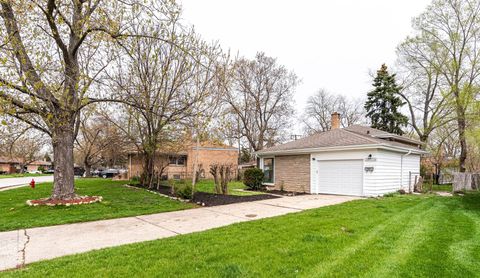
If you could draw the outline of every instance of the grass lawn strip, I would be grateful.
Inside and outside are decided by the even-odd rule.
[[[165,239],[100,250],[32,264],[21,270],[0,273],[0,277],[42,277],[46,276],[67,277],[82,277],[86,275],[108,277],[129,277],[133,276],[156,277],[343,277],[379,277],[479,277],[480,273],[480,239],[480,194],[468,194],[464,197],[410,196],[398,196],[386,198],[361,200],[262,220],[241,223],[207,231]]]
[[[459,265],[463,266],[464,269],[468,269],[478,265],[480,261],[480,218],[478,214],[477,215],[471,212],[463,212],[464,215],[472,221],[472,225],[474,228],[471,235],[470,235],[463,240],[461,240],[450,246],[450,250],[451,257],[455,259]]]
[[[415,211],[421,211],[428,208],[430,204],[430,201],[425,201],[402,211],[401,213],[396,214],[379,224],[374,226],[368,233],[360,235],[359,241],[356,241],[342,249],[334,250],[328,262],[323,262],[305,273],[304,277],[312,277],[312,275],[316,275],[323,276],[335,269],[341,269],[344,263],[350,261],[351,257],[365,249],[367,245],[370,246],[385,235],[390,236],[390,240],[396,240],[396,238],[392,238],[391,230],[395,229],[398,231],[397,223],[402,223],[402,231],[408,223],[412,221],[411,217],[413,216]],[[397,233],[392,235],[398,235]],[[358,260],[363,258],[357,258]]]
[[[247,187],[240,181],[231,181],[228,185],[229,189],[228,193],[231,195],[238,196],[247,196],[263,194],[262,192],[250,191],[241,191],[236,189],[246,189]],[[202,192],[211,193],[215,193],[215,186],[213,180],[200,180],[195,186],[196,190]],[[191,181],[186,181],[189,182],[191,185]]]
[[[37,185],[35,189],[24,187],[0,192],[0,231],[5,231],[28,228],[89,221],[109,219],[171,211],[192,208],[194,205],[176,201],[154,194],[152,194],[142,189],[134,189],[123,186],[126,181],[114,181],[106,179],[79,179],[75,181],[77,194],[81,195],[96,196],[103,196],[103,201],[99,203],[75,206],[54,206],[56,207],[42,206],[32,207],[27,205],[25,201],[47,197],[51,194],[52,187],[52,183],[42,183]]]
[[[435,214],[432,218],[432,212],[439,209],[434,203],[430,202],[430,207],[423,207],[424,209],[420,211],[416,210],[414,212],[410,211],[411,218],[407,225],[403,227],[403,232],[393,234],[397,237],[393,242],[393,244],[387,244],[386,246],[389,250],[389,254],[376,262],[373,268],[370,272],[371,277],[392,277],[404,267],[409,257],[415,252],[415,248],[422,243],[428,231],[435,229],[435,222],[436,218],[441,217],[441,214]],[[382,267],[389,264],[389,268]],[[385,236],[389,236],[388,232],[383,235]]]

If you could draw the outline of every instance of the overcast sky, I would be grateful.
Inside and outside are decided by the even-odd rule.
[[[207,40],[218,40],[223,48],[252,59],[257,51],[263,51],[269,56],[276,57],[279,62],[295,72],[303,82],[297,88],[295,99],[297,110],[301,113],[307,97],[320,88],[339,94],[355,97],[364,97],[370,89],[370,81],[369,71],[376,71],[382,63],[392,64],[395,60],[395,48],[411,31],[411,20],[425,9],[431,0],[300,0],[294,1],[274,0],[181,0],[184,10],[183,19],[195,26],[196,30]]]

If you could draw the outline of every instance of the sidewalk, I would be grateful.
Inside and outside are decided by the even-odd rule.
[[[0,271],[21,265],[43,260],[114,246],[175,236],[181,234],[186,234],[229,225],[235,223],[277,216],[299,211],[347,202],[360,198],[355,197],[328,195],[303,195],[290,197],[210,207],[124,218],[36,228],[5,232],[0,232]]]
[[[49,176],[42,176],[28,177],[8,178],[4,178],[0,179],[0,191],[14,188],[29,185],[32,179],[37,183],[49,182],[53,182],[53,175]]]

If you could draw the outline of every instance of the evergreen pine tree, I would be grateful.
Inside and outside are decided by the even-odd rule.
[[[368,97],[364,107],[365,107],[367,113],[366,115],[371,121],[371,127],[388,132],[400,135],[404,134],[402,127],[406,126],[409,119],[398,110],[405,104],[398,95],[398,92],[402,89],[396,83],[395,78],[395,74],[389,74],[386,66],[384,63],[377,72],[377,76],[374,78],[373,85],[374,89],[367,94]]]

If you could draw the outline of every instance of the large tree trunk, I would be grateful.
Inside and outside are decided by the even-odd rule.
[[[429,135],[424,133],[419,136],[420,141],[424,144],[421,147],[421,149],[425,150],[426,149],[429,137]]]
[[[54,185],[51,197],[51,199],[70,199],[76,196],[75,194],[74,181],[74,161],[73,157],[74,141],[74,133],[72,127],[63,127],[55,130],[52,135],[52,139],[54,158]]]
[[[199,132],[197,131],[196,145],[195,158],[194,156],[193,166],[192,185],[192,199],[194,198],[195,190],[195,186],[197,182],[197,177],[198,165],[199,155],[200,143]]]
[[[463,112],[463,111],[460,112],[462,113],[458,115],[458,121],[457,119],[458,124],[458,128],[460,145],[459,169],[460,172],[465,172],[466,168],[465,164],[467,157],[467,146],[465,133],[466,125],[465,116]]]
[[[93,176],[91,174],[91,167],[92,169],[91,165],[87,164],[89,163],[84,163],[85,173],[85,177],[89,177]]]
[[[143,173],[141,176],[141,181],[142,185],[148,188],[153,188],[154,174],[155,176],[154,170],[155,172],[154,164],[155,166],[155,152],[144,152],[144,162]]]

